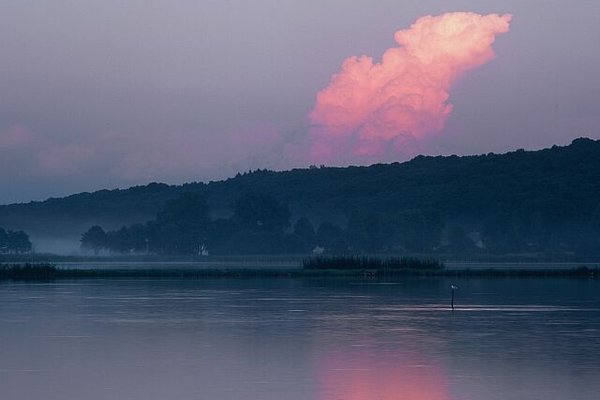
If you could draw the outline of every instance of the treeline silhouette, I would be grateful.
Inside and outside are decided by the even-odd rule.
[[[30,252],[32,249],[32,244],[28,236],[25,232],[21,231],[16,231],[6,230],[0,227],[0,254],[21,254]]]
[[[202,195],[195,193],[187,193],[174,200],[168,201],[163,209],[157,213],[155,218],[143,224],[135,224],[108,231],[97,225],[93,226],[82,234],[80,242],[83,249],[97,254],[104,250],[114,253],[173,255],[232,254],[290,254],[305,253],[313,250],[319,238],[330,238],[331,231],[343,233],[342,229],[330,223],[323,223],[316,232],[311,222],[305,218],[301,218],[291,227],[290,220],[291,216],[288,206],[267,195],[258,193],[248,193],[237,199],[233,205],[233,215],[228,218],[210,219],[207,202]]]
[[[177,246],[165,238],[173,228],[157,215],[186,192],[203,196],[208,210],[208,221],[205,227],[206,244],[210,254],[273,253],[312,251],[317,245],[332,253],[354,252],[395,254],[426,253],[477,255],[531,254],[556,255],[600,255],[600,140],[575,139],[569,146],[533,151],[520,150],[504,154],[490,154],[476,156],[418,157],[408,162],[344,168],[314,167],[281,172],[258,170],[245,173],[224,181],[173,186],[155,183],[128,189],[79,194],[60,199],[0,207],[0,225],[17,227],[37,236],[58,237],[76,237],[93,225],[104,226],[105,247],[115,252],[189,253],[197,245],[196,240]],[[277,229],[255,229],[242,224],[240,210],[236,218],[235,203],[249,192],[261,194],[287,207],[290,213],[289,224]]]
[[[438,214],[416,210],[407,211],[387,218],[371,213],[365,215],[353,214],[345,228],[325,220],[316,227],[307,217],[299,217],[292,226],[289,207],[268,194],[251,192],[242,196],[234,202],[232,217],[211,219],[207,202],[201,194],[187,193],[174,200],[168,201],[164,209],[158,212],[155,218],[143,224],[136,224],[106,231],[99,225],[93,226],[83,233],[80,240],[82,249],[98,254],[103,251],[120,254],[192,255],[224,254],[284,254],[331,253],[336,254],[405,251],[420,252],[431,252],[440,242],[444,228],[443,219]]]

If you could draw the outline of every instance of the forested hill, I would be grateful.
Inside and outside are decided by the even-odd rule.
[[[445,227],[458,223],[470,230],[478,230],[484,223],[514,221],[519,231],[571,229],[582,224],[591,230],[600,229],[600,141],[582,138],[574,140],[570,145],[535,151],[520,150],[504,154],[437,157],[419,156],[408,162],[344,168],[316,167],[280,172],[261,170],[240,174],[228,180],[208,183],[192,183],[176,186],[154,183],[122,190],[103,190],[92,193],[82,193],[62,198],[52,198],[45,201],[0,206],[0,226],[9,229],[27,231],[33,238],[56,237],[78,238],[89,227],[96,224],[111,229],[136,222],[144,222],[154,217],[167,201],[188,192],[202,193],[207,201],[213,218],[230,216],[233,202],[248,192],[270,195],[289,207],[293,220],[304,215],[317,225],[326,219],[343,227],[351,216],[375,214],[384,219],[402,212],[418,210],[424,213],[434,213],[442,219]]]

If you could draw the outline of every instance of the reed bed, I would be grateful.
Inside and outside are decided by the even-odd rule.
[[[434,259],[421,259],[409,257],[405,257],[381,258],[365,256],[339,256],[337,257],[314,257],[303,260],[303,268],[308,270],[312,269],[329,270],[376,270],[380,271],[395,270],[442,270],[445,268],[443,263]]]
[[[562,269],[457,269],[448,270],[437,264],[404,262],[388,263],[378,260],[382,263],[375,263],[371,260],[362,260],[351,267],[347,264],[333,264],[344,266],[332,269],[331,264],[319,263],[318,267],[290,269],[221,269],[193,268],[179,269],[175,268],[145,269],[61,269],[48,264],[0,264],[0,281],[12,280],[17,281],[49,281],[59,279],[114,279],[125,278],[129,279],[142,278],[201,279],[242,278],[251,279],[274,278],[348,278],[365,280],[378,279],[382,280],[415,277],[506,278],[550,278],[555,277],[600,278],[600,269],[597,265],[592,267],[582,266],[576,268]]]

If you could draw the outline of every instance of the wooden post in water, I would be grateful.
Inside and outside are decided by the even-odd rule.
[[[454,310],[454,301],[455,289],[459,288],[458,287],[452,284],[451,287],[452,291],[451,300],[451,308],[453,312]]]

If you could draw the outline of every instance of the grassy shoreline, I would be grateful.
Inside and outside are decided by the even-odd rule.
[[[348,278],[371,279],[384,279],[408,277],[474,277],[478,278],[511,277],[535,278],[554,277],[600,278],[600,268],[583,266],[575,268],[561,269],[445,269],[303,269],[228,269],[208,268],[198,269],[192,268],[180,269],[174,268],[152,269],[67,269],[57,268],[49,264],[13,264],[11,265],[0,265],[0,281],[44,281],[64,279],[131,278],[175,278],[179,279],[264,278]]]
[[[199,256],[195,255],[175,255],[163,256],[146,254],[130,255],[62,255],[47,253],[34,253],[30,254],[0,254],[0,264],[49,263],[54,264],[83,262],[88,263],[135,262],[198,263],[227,263],[240,264],[245,263],[294,264],[301,267],[305,259],[312,256],[305,254],[255,254]],[[383,261],[395,258],[412,258],[424,260],[435,259],[447,264],[452,263],[513,263],[517,264],[524,263],[567,263],[596,264],[600,263],[600,256],[577,257],[572,255],[557,254],[537,255],[510,255],[478,254],[463,255],[453,254],[422,253],[400,254],[383,254],[373,253],[364,256],[368,258],[377,258]],[[325,257],[355,257],[357,256],[340,254]]]

